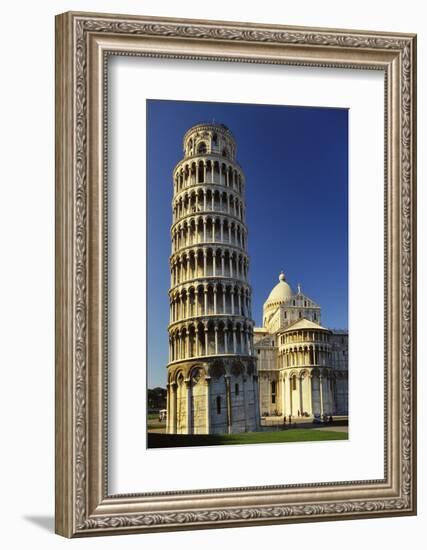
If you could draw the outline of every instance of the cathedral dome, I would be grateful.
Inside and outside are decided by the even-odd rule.
[[[282,302],[281,303],[285,302],[294,295],[294,294],[290,286],[286,281],[283,271],[279,276],[279,281],[276,285],[272,290],[265,304],[266,305],[272,303]]]

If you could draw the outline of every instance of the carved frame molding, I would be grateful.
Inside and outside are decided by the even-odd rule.
[[[56,461],[56,532],[66,537],[188,529],[416,514],[416,323],[416,235],[415,196],[416,39],[414,35],[326,29],[313,29],[230,22],[204,21],[69,12],[56,17]],[[385,454],[385,479],[359,482],[308,484],[109,496],[107,488],[106,319],[105,267],[107,262],[105,224],[107,60],[109,55],[130,55],[252,63],[290,64],[307,66],[381,70],[385,72],[385,101],[386,277]]]

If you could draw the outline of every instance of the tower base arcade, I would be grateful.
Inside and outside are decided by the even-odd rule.
[[[256,362],[253,356],[217,355],[211,358],[195,359],[174,362],[168,366],[167,403],[167,433],[176,434],[226,434],[257,431],[260,425],[260,419],[258,403],[258,393],[259,389]]]

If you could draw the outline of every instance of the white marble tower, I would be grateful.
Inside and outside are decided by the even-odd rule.
[[[167,432],[182,434],[232,433],[258,430],[259,424],[258,379],[253,347],[253,322],[251,318],[251,288],[248,281],[249,258],[247,252],[247,230],[245,222],[245,181],[243,173],[236,160],[236,143],[229,129],[221,124],[202,123],[194,126],[185,133],[183,141],[183,158],[176,166],[173,173],[173,186],[170,269],[171,273],[168,376],[167,393]]]

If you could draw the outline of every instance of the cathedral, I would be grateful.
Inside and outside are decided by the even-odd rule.
[[[300,291],[294,293],[282,273],[264,305],[262,328],[255,328],[251,308],[252,291],[249,280],[248,232],[246,227],[245,176],[236,158],[236,143],[229,129],[223,124],[200,123],[190,128],[183,137],[183,157],[174,168],[172,210],[169,302],[170,308],[169,333],[169,354],[167,386],[167,434],[219,434],[257,431],[268,426],[271,417],[347,414],[347,332],[328,330],[320,325],[320,307]]]
[[[285,275],[281,273],[277,284],[271,291],[263,307],[263,327],[254,328],[254,345],[259,383],[260,413],[263,419],[278,416],[289,418],[306,417],[319,417],[348,414],[348,332],[344,330],[331,330],[321,326],[321,310],[318,304],[304,294],[299,284],[295,293],[286,280]]]

